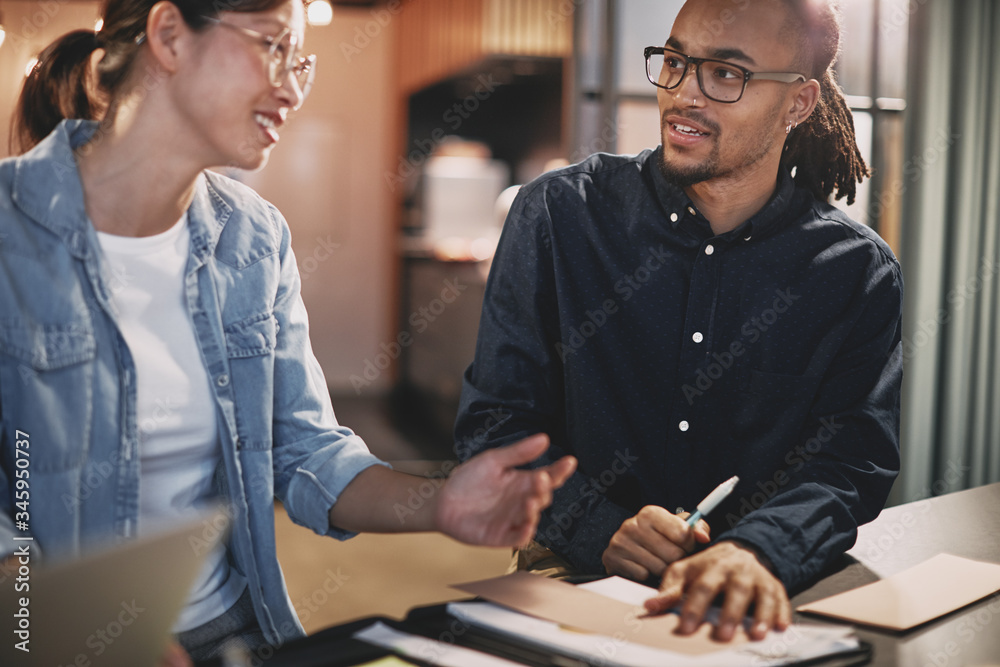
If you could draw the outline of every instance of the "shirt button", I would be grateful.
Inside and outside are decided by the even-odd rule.
[[[224,387],[228,386],[229,382],[229,376],[226,374],[222,374],[217,377],[216,382],[217,386]]]
[[[695,332],[692,337],[692,340],[696,343],[701,343],[703,340],[703,334],[700,332]]]
[[[681,421],[678,426],[679,430],[683,432],[684,432],[688,431],[690,426],[687,420],[683,421]]]
[[[705,254],[708,255],[712,255],[714,252],[714,246],[710,244],[705,247]]]
[[[678,214],[676,213],[672,213],[670,216],[670,220],[673,222],[677,222],[678,220]]]
[[[697,215],[697,214],[696,210],[692,207],[688,207],[688,212],[692,215]]]

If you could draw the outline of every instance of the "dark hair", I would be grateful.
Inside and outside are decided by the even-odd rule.
[[[782,161],[789,169],[795,168],[795,183],[808,190],[819,200],[827,201],[836,189],[836,199],[847,197],[848,204],[854,204],[856,187],[870,172],[857,145],[853,117],[842,90],[837,82],[833,66],[840,52],[841,17],[837,5],[829,0],[783,0],[790,13],[784,30],[797,42],[800,66],[812,77],[820,81],[820,95],[816,108],[808,119],[791,132],[785,144]]]
[[[41,141],[65,118],[100,120],[113,105],[130,73],[146,29],[149,12],[159,0],[105,0],[102,7],[103,27],[99,33],[87,30],[77,30],[63,36],[50,45],[39,55],[37,63],[25,80],[12,118],[10,144],[12,154],[25,152]],[[286,0],[172,0],[192,29],[203,29],[208,23],[205,17],[215,17],[222,11],[245,12],[267,11],[281,4]],[[90,64],[91,57],[100,48],[105,52],[96,66],[96,77]]]

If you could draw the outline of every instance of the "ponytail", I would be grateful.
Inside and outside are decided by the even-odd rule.
[[[96,90],[90,64],[91,55],[100,47],[96,33],[88,30],[78,30],[66,34],[43,51],[25,81],[13,115],[10,145],[11,153],[23,153],[41,141],[65,118],[97,119],[104,107],[92,97]]]
[[[797,185],[811,192],[816,199],[827,202],[836,189],[836,199],[847,197],[848,205],[853,204],[856,196],[856,187],[870,172],[857,145],[852,113],[830,66],[822,77],[819,101],[811,116],[800,126],[792,131],[785,145],[782,161],[788,169],[795,169],[794,181]]]

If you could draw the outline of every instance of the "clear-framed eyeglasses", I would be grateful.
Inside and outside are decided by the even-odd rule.
[[[269,35],[212,17],[202,17],[212,23],[229,28],[255,40],[268,49],[268,77],[272,86],[280,88],[290,73],[296,82],[301,93],[303,103],[311,90],[315,77],[316,55],[300,56],[299,41],[295,33],[287,27],[273,37]]]
[[[670,90],[677,88],[683,81],[691,65],[695,66],[697,80],[701,91],[708,99],[723,103],[735,103],[741,99],[748,83],[752,79],[771,80],[786,83],[808,80],[806,76],[800,73],[788,72],[755,72],[727,61],[692,57],[665,47],[649,47],[644,48],[648,81],[658,87]],[[703,66],[708,66],[708,75],[706,79]]]

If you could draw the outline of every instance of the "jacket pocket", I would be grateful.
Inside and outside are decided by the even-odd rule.
[[[83,319],[53,324],[32,324],[10,319],[0,321],[0,404],[8,436],[16,429],[28,433],[31,439],[31,469],[42,473],[63,471],[80,465],[89,447],[94,397],[94,360],[96,356],[96,343],[92,325]]]
[[[268,311],[224,326],[224,332],[235,399],[236,428],[241,450],[268,450],[271,446],[272,418],[273,412],[274,362],[278,325],[272,313]]]

